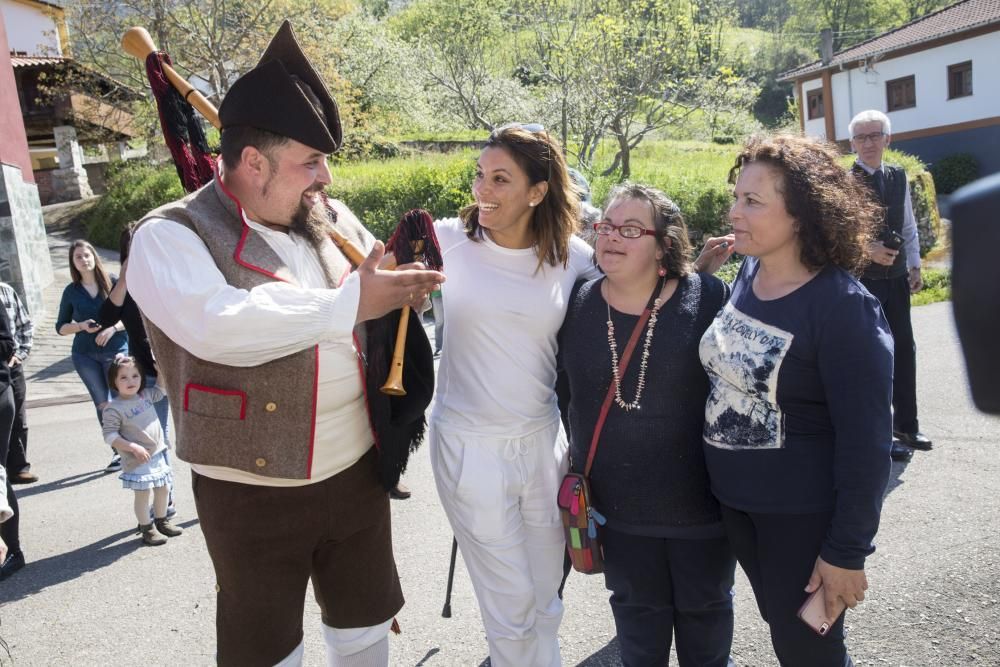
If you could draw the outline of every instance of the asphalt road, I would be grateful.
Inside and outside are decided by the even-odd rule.
[[[34,409],[30,414],[32,460],[42,482],[18,489],[22,505],[22,539],[29,566],[0,586],[0,635],[8,642],[13,662],[0,649],[0,663],[20,666],[83,665],[209,665],[213,664],[214,584],[211,566],[194,512],[187,466],[177,462],[179,521],[187,533],[158,548],[143,547],[132,531],[131,497],[114,476],[100,473],[109,458],[89,403]],[[922,429],[936,440],[933,452],[917,453],[910,465],[895,464],[875,554],[869,561],[869,599],[848,617],[851,651],[858,665],[1000,665],[1000,420],[975,413],[968,396],[948,303],[915,309]],[[415,493],[410,500],[393,502],[395,549],[407,603],[399,617],[404,634],[391,639],[392,666],[482,665],[488,653],[471,588],[460,561],[451,619],[440,618],[452,535],[436,498],[426,450],[419,451],[405,480]],[[565,665],[618,665],[614,628],[601,577],[572,576],[566,590],[567,613],[561,628]],[[776,665],[744,578],[738,573],[736,634],[733,655],[738,666]],[[319,610],[309,594],[305,617],[307,666],[324,665]]]

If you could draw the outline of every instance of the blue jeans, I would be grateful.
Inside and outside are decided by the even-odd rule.
[[[169,401],[165,395],[164,398],[153,404],[162,430],[164,440],[169,448],[163,453],[168,466],[171,466],[171,457],[168,431],[169,415]],[[169,483],[169,491],[168,506],[174,506],[174,484],[172,480]],[[156,385],[157,376],[146,376],[146,388]]]
[[[433,309],[433,313],[435,324],[435,341],[434,352],[437,353],[441,351],[443,343],[444,313],[443,310],[443,298],[439,295],[437,296],[431,296],[431,301]]]
[[[163,433],[164,439],[169,448],[169,433],[168,429],[169,417],[169,402],[165,395],[159,402],[153,404]],[[157,376],[146,376],[146,387],[152,387],[156,384]]]
[[[108,384],[107,378],[111,363],[114,358],[121,350],[116,349],[112,351],[91,353],[81,353],[73,352],[71,358],[75,369],[87,389],[94,404],[99,424],[102,423],[103,406],[112,398],[112,391]]]

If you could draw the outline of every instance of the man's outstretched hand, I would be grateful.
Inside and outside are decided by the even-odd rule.
[[[361,292],[356,321],[358,323],[380,317],[392,311],[407,306],[418,308],[425,302],[429,294],[446,280],[443,273],[426,269],[421,263],[413,263],[400,266],[394,271],[385,271],[378,268],[385,252],[384,243],[377,241],[366,259],[357,269],[361,282]]]

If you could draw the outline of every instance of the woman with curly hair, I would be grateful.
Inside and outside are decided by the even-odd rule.
[[[775,653],[781,665],[839,666],[852,664],[845,647],[843,610],[865,599],[865,558],[871,555],[890,467],[893,340],[878,303],[854,277],[861,268],[879,209],[867,191],[839,165],[834,147],[816,140],[791,136],[750,139],[737,158],[729,179],[735,182],[734,201],[729,213],[735,246],[732,250],[746,257],[734,283],[731,298],[701,339],[700,355],[711,382],[704,429],[705,455],[713,493],[719,500],[728,539],[753,588],[761,615],[768,623]],[[796,613],[814,591],[822,618],[812,630]]]

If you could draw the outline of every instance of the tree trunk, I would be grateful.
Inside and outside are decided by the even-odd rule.
[[[561,144],[565,155],[568,143],[568,125],[567,116],[568,116],[566,95],[562,95],[561,112]]]
[[[152,28],[152,32],[155,36],[157,49],[162,51],[169,52],[170,46],[165,21],[166,18],[163,0],[157,0],[154,7],[154,16]]]
[[[620,157],[621,171],[621,176],[623,180],[627,180],[630,176],[630,157],[631,147],[627,137],[621,132],[616,135],[619,146],[619,152],[616,158],[616,163]]]

